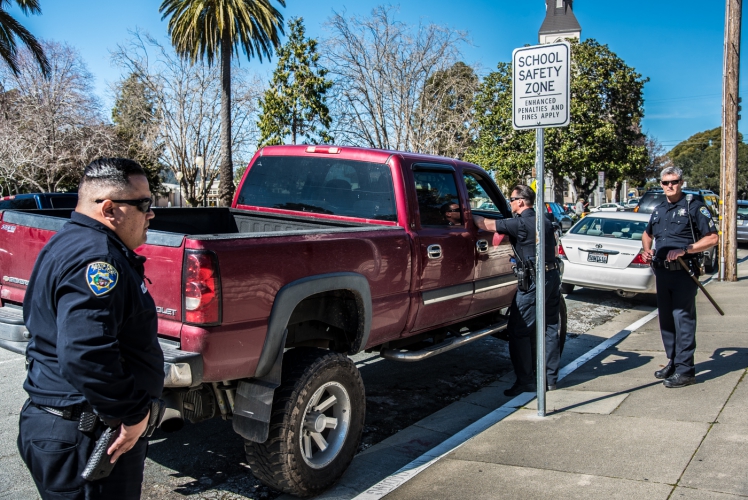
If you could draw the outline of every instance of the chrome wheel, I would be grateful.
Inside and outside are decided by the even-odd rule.
[[[300,444],[304,461],[311,467],[316,469],[323,468],[333,461],[343,447],[350,426],[351,410],[351,400],[345,388],[337,382],[328,382],[316,390],[305,409],[300,438]]]

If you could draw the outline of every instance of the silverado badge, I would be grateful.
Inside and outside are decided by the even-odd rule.
[[[114,266],[106,262],[95,262],[88,265],[86,272],[87,283],[89,287],[96,296],[101,296],[109,292],[116,286],[118,279],[118,272]]]

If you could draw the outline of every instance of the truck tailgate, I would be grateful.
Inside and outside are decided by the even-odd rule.
[[[4,307],[0,308],[0,315],[5,323],[17,326],[12,329],[6,329],[6,335],[13,337],[0,339],[6,342],[27,342],[20,309],[36,258],[49,239],[68,222],[68,218],[13,211],[0,212],[0,274],[2,278],[0,285],[0,298]],[[157,306],[160,335],[177,340],[180,336],[182,312],[181,293],[181,274],[183,254],[184,235],[149,230],[147,243],[135,250],[148,259],[145,265],[146,284]]]

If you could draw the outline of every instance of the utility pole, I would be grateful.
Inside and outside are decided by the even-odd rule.
[[[738,152],[739,84],[740,44],[742,9],[742,0],[726,0],[725,42],[724,46],[723,77],[721,176],[721,204],[720,211],[721,233],[719,253],[720,257],[720,279],[724,281],[737,281],[737,250],[736,227],[737,197],[737,162]]]

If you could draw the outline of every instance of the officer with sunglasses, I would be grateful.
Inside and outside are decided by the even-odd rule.
[[[524,288],[521,283],[511,305],[508,327],[510,356],[517,381],[512,387],[504,391],[505,395],[513,397],[525,392],[536,392],[534,368],[535,364],[533,352],[535,347],[536,292],[534,279],[536,266],[536,213],[534,206],[536,196],[534,191],[526,185],[517,185],[512,190],[510,201],[511,210],[515,217],[503,220],[493,220],[474,215],[474,222],[481,229],[508,235],[518,260],[517,266],[526,278]],[[549,390],[556,388],[560,358],[559,328],[560,316],[560,276],[556,258],[556,242],[554,230],[551,220],[545,216],[545,289],[546,329],[545,333],[546,345],[546,378]]]
[[[18,447],[43,499],[132,499],[140,497],[147,443],[143,435],[148,425],[151,401],[161,395],[163,387],[163,354],[157,339],[157,318],[155,304],[148,291],[144,271],[144,260],[133,250],[145,243],[149,222],[154,216],[149,185],[142,167],[134,161],[116,158],[101,158],[87,166],[79,185],[79,202],[69,221],[47,244],[38,255],[24,299],[24,320],[30,335],[27,351],[28,370],[24,388],[29,396],[20,415]],[[88,482],[81,475],[98,439],[107,427],[118,430],[119,434],[107,451],[115,465],[109,477]]]
[[[696,380],[694,363],[696,320],[696,308],[695,299],[698,288],[689,275],[687,270],[682,268],[677,259],[681,256],[695,271],[698,267],[697,255],[710,249],[718,243],[717,228],[706,206],[698,200],[690,200],[682,191],[682,170],[676,167],[667,167],[661,173],[661,183],[666,199],[655,208],[642,238],[642,254],[644,262],[650,262],[656,279],[660,329],[668,363],[654,374],[656,378],[664,380],[664,387],[677,388],[693,384]]]

